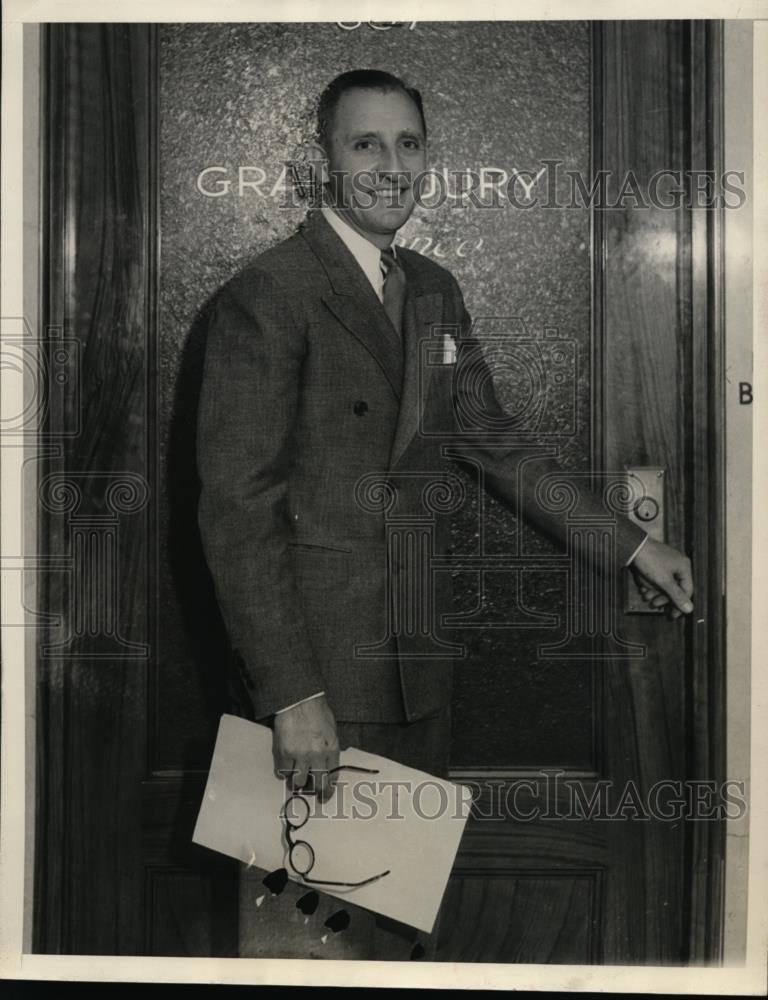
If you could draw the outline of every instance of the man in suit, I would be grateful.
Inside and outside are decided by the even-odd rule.
[[[343,74],[330,84],[319,101],[318,136],[309,153],[325,197],[294,235],[265,253],[228,283],[218,296],[210,327],[199,416],[200,527],[219,602],[237,658],[240,686],[253,718],[272,721],[275,768],[300,786],[312,778],[319,796],[331,795],[340,746],[353,745],[444,776],[447,770],[450,733],[451,646],[439,629],[447,572],[422,573],[425,561],[400,534],[395,545],[389,519],[395,513],[428,546],[427,562],[448,552],[446,518],[439,515],[461,488],[439,436],[421,433],[425,425],[445,427],[445,440],[462,440],[460,463],[513,509],[565,543],[566,520],[542,505],[536,484],[559,471],[556,463],[530,448],[516,448],[496,432],[505,415],[496,401],[459,287],[450,272],[420,254],[394,245],[394,237],[414,209],[413,181],[426,169],[426,125],[420,94],[390,74],[365,70]],[[600,570],[612,574],[631,562],[648,600],[676,615],[692,611],[690,563],[681,553],[650,539],[628,519],[617,516],[613,544],[600,558]],[[454,332],[456,364],[424,366],[420,345],[438,329]],[[575,513],[604,519],[603,501],[582,489]]]

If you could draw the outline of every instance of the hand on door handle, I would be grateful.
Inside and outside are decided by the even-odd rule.
[[[641,594],[655,609],[671,604],[670,617],[677,618],[683,613],[688,614],[693,611],[693,605],[690,599],[693,593],[693,583],[690,560],[677,549],[649,537],[632,562],[631,570],[636,579]]]

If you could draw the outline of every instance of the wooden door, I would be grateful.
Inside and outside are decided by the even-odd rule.
[[[62,558],[47,578],[44,610],[61,616],[39,646],[35,951],[89,954],[235,955],[237,937],[236,866],[189,843],[218,717],[224,706],[223,635],[195,528],[194,421],[202,361],[206,300],[249,252],[281,237],[294,220],[263,203],[195,193],[201,165],[220,167],[207,178],[258,181],[252,153],[287,153],[307,124],[307,102],[289,86],[277,119],[269,100],[244,108],[241,92],[269,88],[268,57],[325,53],[314,70],[320,85],[342,68],[374,62],[414,76],[426,50],[431,61],[418,83],[434,92],[436,153],[451,164],[481,147],[487,168],[497,155],[528,167],[547,157],[587,179],[609,170],[608,201],[629,170],[643,187],[656,170],[714,169],[718,151],[718,27],[696,23],[625,22],[600,24],[435,25],[379,31],[330,25],[54,25],[47,28],[44,56],[44,317],[77,347],[78,395],[63,393],[49,410],[40,492],[41,551]],[[469,656],[459,664],[454,701],[453,774],[482,790],[447,892],[439,945],[441,961],[678,963],[718,957],[722,831],[718,822],[562,818],[578,788],[588,799],[609,785],[613,812],[632,788],[644,803],[656,782],[721,778],[720,542],[713,532],[719,510],[719,213],[624,208],[559,208],[461,217],[438,214],[427,239],[412,229],[406,237],[456,273],[473,314],[513,323],[530,339],[552,330],[574,349],[570,423],[557,411],[541,446],[557,448],[567,469],[595,477],[637,466],[664,469],[667,539],[694,557],[697,614],[686,623],[624,613],[621,591],[602,602],[611,627],[600,641],[569,626],[567,557],[536,532],[472,491],[456,525],[456,614]],[[461,60],[474,65],[471,87],[488,96],[476,118],[439,117],[451,97],[450,75]],[[517,817],[482,820],[508,794],[516,795]],[[493,554],[527,560],[501,573],[482,568]],[[585,577],[574,592],[577,599],[602,597],[601,581]],[[523,820],[549,787],[544,816]],[[500,385],[512,401],[519,385]]]

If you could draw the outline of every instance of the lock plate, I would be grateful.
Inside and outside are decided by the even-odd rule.
[[[666,537],[665,522],[665,471],[663,467],[629,467],[624,474],[632,497],[628,514],[629,519],[641,527],[654,540],[664,542]],[[627,567],[624,571],[624,614],[662,614],[664,609],[653,609],[642,599],[631,570]]]

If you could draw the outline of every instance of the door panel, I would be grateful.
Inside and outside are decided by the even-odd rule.
[[[46,48],[45,320],[78,343],[80,355],[79,401],[65,394],[48,420],[58,436],[42,470],[51,495],[41,508],[43,552],[59,557],[66,571],[48,574],[44,609],[63,617],[40,646],[35,948],[43,952],[200,955],[236,955],[237,866],[190,843],[219,715],[224,707],[225,639],[196,530],[194,438],[207,305],[218,286],[248,258],[289,233],[305,209],[280,207],[279,171],[311,123],[311,96],[342,68],[372,64],[390,67],[424,88],[434,162],[448,170],[536,169],[544,160],[562,160],[550,196],[569,196],[568,170],[587,178],[606,168],[615,182],[632,169],[642,187],[656,170],[712,166],[716,158],[717,28],[679,22],[475,24],[346,31],[335,25],[49,25]],[[633,464],[666,469],[667,538],[695,555],[700,623],[673,623],[653,615],[623,615],[621,595],[596,576],[573,577],[569,555],[472,487],[454,526],[456,612],[468,656],[459,662],[454,701],[453,774],[478,788],[477,816],[520,786],[519,809],[546,805],[535,819],[470,820],[447,892],[438,948],[441,961],[677,963],[717,954],[719,827],[669,822],[564,818],[576,795],[606,794],[615,809],[630,781],[643,799],[655,781],[720,776],[719,657],[716,547],[707,526],[716,523],[717,417],[709,388],[717,383],[719,326],[712,265],[718,218],[677,211],[537,207],[455,211],[446,204],[411,221],[402,239],[448,266],[462,285],[470,310],[519,347],[539,351],[549,336],[572,344],[574,364],[535,428],[540,447],[556,449],[568,471],[599,479]],[[609,607],[603,639],[572,628],[568,601]],[[499,395],[513,409],[527,385],[513,367],[498,380]],[[503,572],[482,571],[486,556],[515,560]],[[285,61],[307,72],[270,73]],[[468,109],[456,114],[456,79]]]
[[[38,786],[34,924],[38,951],[110,954],[136,950],[142,931],[141,859],[137,826],[145,764],[148,658],[151,647],[153,507],[149,490],[154,429],[150,402],[154,344],[151,301],[154,267],[150,251],[151,213],[146,200],[150,183],[150,48],[135,29],[98,26],[49,26],[44,54],[48,130],[44,135],[44,271],[42,315],[53,344],[58,336],[71,359],[70,377],[60,392],[51,393],[41,455],[38,496],[41,554],[51,559],[52,572],[43,575],[43,604],[60,622],[38,636]],[[119,80],[121,99],[112,102],[111,90]]]
[[[466,876],[459,867],[454,873],[444,901],[445,913],[462,916],[447,922],[447,930],[442,936],[442,950],[451,956],[451,961],[482,962],[498,962],[503,955],[503,961],[527,963],[591,964],[599,959],[599,938],[600,872],[571,872],[565,877],[551,877],[545,873],[528,872],[517,876],[504,869],[487,873],[474,866]]]

